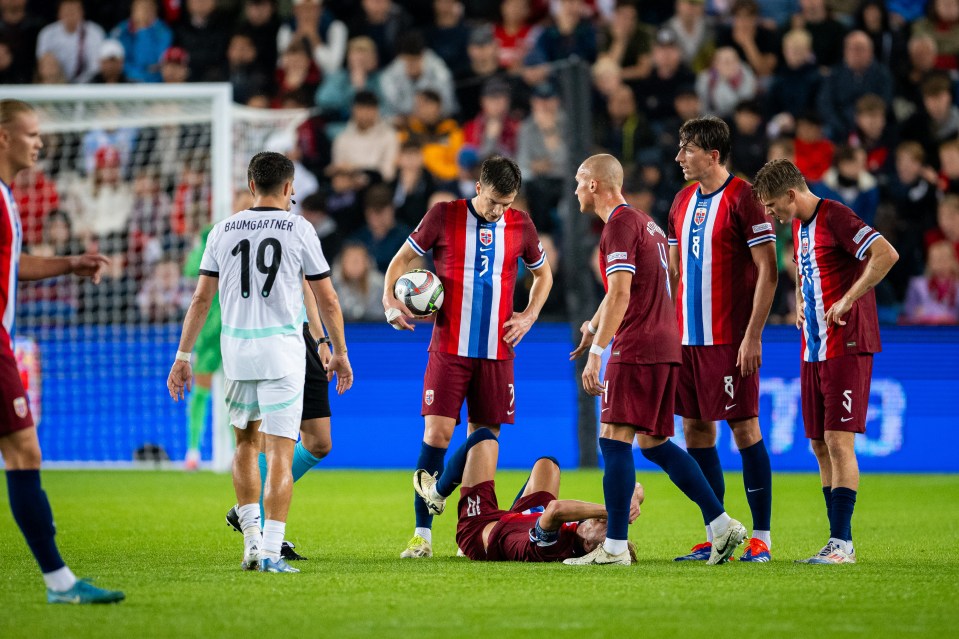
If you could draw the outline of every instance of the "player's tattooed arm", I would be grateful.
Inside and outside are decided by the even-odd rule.
[[[878,284],[886,275],[899,258],[898,252],[885,238],[879,237],[866,250],[866,264],[861,275],[853,284],[849,291],[826,312],[825,319],[828,326],[833,324],[843,326],[847,323],[841,318],[850,311],[855,301]]]

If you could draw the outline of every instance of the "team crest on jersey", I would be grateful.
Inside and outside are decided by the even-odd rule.
[[[801,242],[801,251],[804,256],[808,255],[809,249],[809,237],[802,237]]]
[[[705,221],[707,214],[708,210],[708,206],[706,203],[702,203],[697,205],[694,216],[694,221],[696,225],[701,225]]]
[[[13,400],[13,405],[15,413],[19,418],[25,418],[28,413],[28,406],[25,397],[19,397]]]
[[[434,390],[430,389],[425,392],[425,402],[427,406],[432,405],[432,404],[434,400]]]
[[[486,228],[480,228],[480,241],[484,246],[488,246],[492,244],[493,240],[493,230]]]

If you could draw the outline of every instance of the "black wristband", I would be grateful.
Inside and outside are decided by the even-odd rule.
[[[324,336],[317,340],[317,344],[331,344],[331,340],[328,336]]]

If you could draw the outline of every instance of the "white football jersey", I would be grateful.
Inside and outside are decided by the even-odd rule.
[[[330,269],[314,228],[304,218],[286,211],[269,207],[257,207],[238,213],[216,224],[210,232],[200,266],[200,274],[218,278],[222,321],[221,342],[225,377],[234,380],[278,379],[304,370],[306,355],[301,326],[305,319],[302,286],[302,279],[317,280],[330,276]]]

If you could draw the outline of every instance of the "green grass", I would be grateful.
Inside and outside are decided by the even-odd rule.
[[[223,514],[234,501],[229,477],[210,474],[49,471],[43,478],[56,515],[62,554],[77,575],[95,577],[100,585],[126,590],[127,601],[114,607],[47,606],[39,572],[10,516],[5,500],[0,508],[0,637],[305,637],[528,637],[603,636],[738,637],[763,639],[784,636],[951,636],[959,620],[959,476],[865,476],[853,524],[859,564],[852,566],[804,566],[792,562],[819,549],[829,535],[817,476],[776,475],[772,564],[673,564],[672,557],[699,541],[703,531],[698,512],[661,474],[640,474],[648,493],[642,516],[630,531],[640,550],[638,566],[576,569],[559,565],[494,564],[454,558],[454,511],[436,519],[433,560],[414,561],[397,559],[412,530],[409,473],[316,471],[297,484],[287,535],[308,558],[301,575],[264,575],[239,571],[243,539],[224,525]],[[564,475],[563,496],[602,501],[601,473],[585,470]],[[739,476],[728,476],[728,511],[750,523]],[[499,478],[501,501],[511,498],[526,474],[503,472]]]

